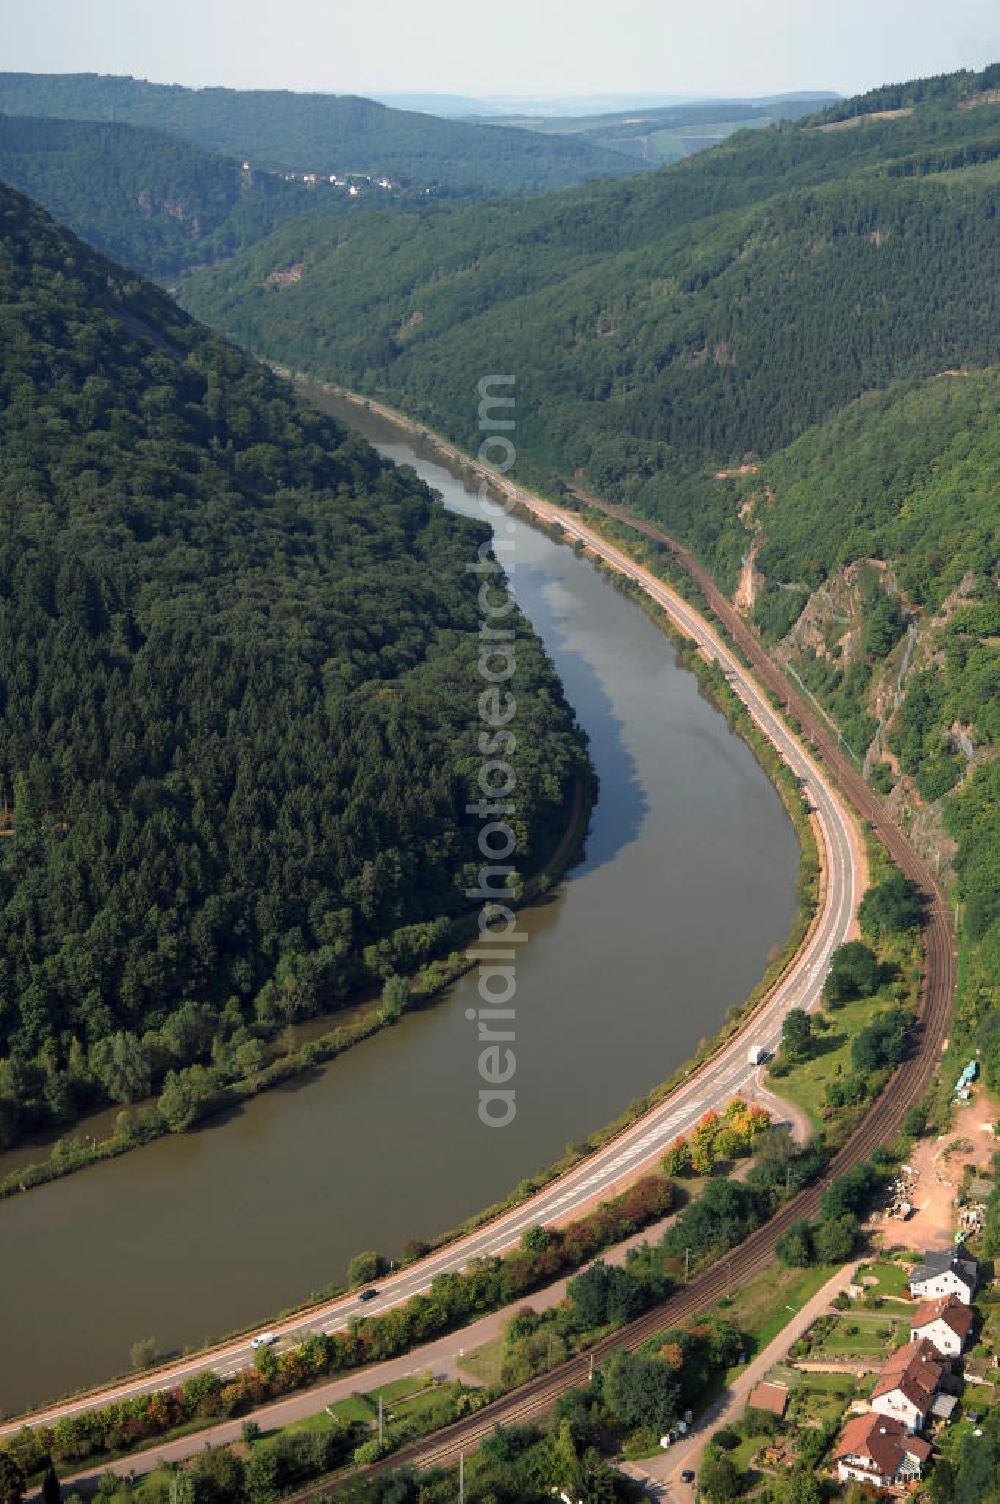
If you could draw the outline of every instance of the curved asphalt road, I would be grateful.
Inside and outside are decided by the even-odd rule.
[[[475,1257],[498,1254],[514,1245],[527,1227],[569,1219],[596,1199],[605,1198],[655,1162],[678,1135],[687,1133],[707,1109],[722,1109],[734,1094],[752,1090],[757,1073],[748,1063],[748,1046],[778,1047],[784,1015],[793,1007],[808,1009],[817,1005],[832,951],[850,936],[863,884],[862,861],[847,809],[818,765],[775,712],[751,676],[708,623],[668,587],[570,514],[503,481],[499,486],[546,523],[555,524],[642,587],[710,658],[719,661],[731,686],[797,776],[813,806],[826,875],[819,914],[797,958],[742,1030],[661,1104],[579,1165],[525,1202],[480,1229],[381,1282],[378,1297],[361,1305],[356,1296],[342,1297],[283,1322],[258,1329],[274,1331],[282,1341],[300,1341],[311,1332],[332,1332],[345,1328],[351,1317],[376,1315],[428,1289],[435,1275],[462,1269]],[[253,1363],[249,1335],[196,1357],[166,1365],[143,1377],[121,1381],[0,1426],[0,1438],[26,1423],[47,1424],[105,1403],[172,1386],[206,1369],[227,1375]]]

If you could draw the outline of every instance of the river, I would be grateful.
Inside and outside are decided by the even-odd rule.
[[[466,1012],[479,1001],[474,974],[461,980],[433,1007],[408,1017],[308,1078],[264,1096],[232,1115],[0,1204],[0,1410],[12,1412],[126,1370],[133,1341],[153,1335],[165,1354],[266,1317],[343,1277],[350,1255],[366,1247],[396,1256],[407,1237],[433,1235],[494,1200],[669,1075],[752,989],[794,920],[797,839],[771,784],[646,615],[569,548],[515,519],[512,579],[517,597],[547,646],[590,742],[601,788],[582,861],[553,895],[521,916],[530,937],[517,958],[516,1118],[500,1131],[478,1121],[478,1042]],[[475,490],[402,430],[314,393],[317,404],[348,418],[392,460],[412,464],[453,510],[479,516]]]

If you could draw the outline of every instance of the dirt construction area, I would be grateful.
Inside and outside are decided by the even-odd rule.
[[[993,1157],[1000,1145],[992,1130],[998,1109],[980,1088],[969,1102],[957,1106],[953,1128],[940,1137],[922,1139],[914,1147],[905,1180],[907,1196],[914,1210],[904,1222],[890,1217],[880,1220],[879,1229],[883,1235],[917,1249],[943,1248],[953,1243],[960,1232],[957,1192],[962,1182],[964,1165],[974,1165],[977,1171],[989,1174]]]

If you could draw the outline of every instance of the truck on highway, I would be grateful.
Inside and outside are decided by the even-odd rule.
[[[758,1045],[752,1045],[748,1047],[747,1060],[751,1066],[758,1066],[763,1063],[768,1059],[769,1053],[765,1047]]]

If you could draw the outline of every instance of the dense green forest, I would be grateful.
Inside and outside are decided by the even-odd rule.
[[[549,137],[501,125],[482,125],[395,109],[355,96],[215,88],[193,89],[110,75],[0,73],[0,109],[10,114],[137,124],[164,130],[205,147],[250,160],[254,166],[303,173],[368,173],[490,194],[532,192],[551,189],[597,177],[619,177],[641,170],[641,164],[587,141],[563,136]]]
[[[360,179],[351,195],[346,178],[333,185],[322,174],[313,183],[265,169],[244,169],[242,160],[207,148],[168,131],[116,121],[68,120],[54,116],[5,114],[0,109],[0,179],[21,190],[101,252],[149,276],[163,278],[225,259],[266,237],[288,219],[392,210],[426,204],[427,185],[396,176],[389,189]],[[726,134],[754,120],[763,123],[805,112],[807,101],[790,101],[755,107],[742,103],[654,113],[658,131],[660,114],[667,117],[661,133],[693,129],[689,149],[711,142],[712,129]],[[455,187],[437,183],[432,191],[436,200],[488,197],[490,185]],[[565,129],[588,136],[587,122],[569,122]],[[611,140],[627,126],[607,116]],[[680,147],[668,156],[684,155]]]
[[[851,749],[935,866],[947,859],[954,871],[963,946],[962,984],[951,1052],[956,1059],[979,1047],[988,1084],[1000,1088],[1000,785],[1000,368],[897,383],[859,399],[760,465],[756,474],[730,482],[745,522],[757,530],[760,577],[754,615],[761,632],[835,718]]]
[[[865,554],[895,559],[898,583],[915,603],[933,609],[956,587],[969,567],[986,578],[995,570],[997,545],[993,487],[1000,458],[1000,371],[990,369],[895,383],[868,393],[764,463],[751,481],[737,479],[733,487],[740,503],[767,486],[772,493],[765,507],[765,539],[757,560],[766,578],[813,589],[838,566]]]
[[[963,68],[954,72],[883,85],[846,100],[840,100],[824,109],[821,117],[823,121],[836,122],[857,118],[873,112],[906,109],[927,101],[942,100],[959,103],[974,100],[981,90],[984,75]],[[986,87],[994,88],[998,81],[995,66],[986,70],[988,81]]]
[[[7,1142],[32,1121],[70,1120],[87,1102],[138,1098],[169,1071],[195,1061],[230,1062],[260,1029],[337,1005],[356,984],[414,970],[439,940],[479,868],[477,819],[465,807],[479,785],[478,579],[465,568],[487,534],[484,526],[450,517],[412,473],[383,463],[369,446],[302,404],[287,386],[194,323],[158,290],[93,252],[17,192],[0,186],[0,883],[0,1137]],[[546,858],[563,831],[575,782],[588,774],[584,746],[551,665],[525,620],[517,619],[516,863],[526,873]]]
[[[517,434],[522,475],[557,497],[574,481],[652,518],[694,547],[730,590],[754,551],[754,619],[764,638],[836,720],[847,746],[958,898],[964,969],[953,1049],[983,1048],[988,1080],[1000,1089],[998,840],[1000,439],[1000,65],[879,90],[800,121],[735,135],[721,146],[641,178],[501,205],[423,209],[388,223],[290,224],[230,265],[190,278],[183,295],[189,307],[260,352],[407,407],[466,448],[476,443],[461,384],[467,369],[513,370],[530,398]],[[274,290],[267,274],[294,263],[302,273],[295,286]]]
[[[229,256],[261,239],[290,217],[354,214],[373,208],[386,211],[425,197],[425,190],[396,183],[390,191],[365,183],[355,197],[344,186],[287,181],[281,174],[244,169],[241,162],[161,131],[119,123],[105,123],[0,115],[0,179],[22,190],[100,251],[150,276],[163,277]]]
[[[972,758],[1000,745],[1000,689],[995,638],[1000,631],[1000,596],[995,583],[1000,557],[1000,505],[996,479],[1000,462],[1000,370],[989,370],[903,382],[865,395],[761,465],[756,475],[730,482],[740,508],[729,520],[735,543],[747,545],[746,523],[757,530],[759,579],[753,615],[766,640],[774,644],[792,628],[785,651],[808,688],[834,713],[859,761],[877,733],[879,704],[889,722],[884,742],[923,800],[934,801],[956,784]],[[872,773],[883,793],[892,788],[891,764],[879,758]],[[890,718],[889,698],[902,673],[906,693]],[[866,559],[891,562],[889,572],[875,566],[849,567]],[[845,579],[856,574],[856,586],[844,589]],[[792,626],[810,600],[802,624]]]
[[[579,478],[594,489],[662,520],[731,579],[740,558],[730,528],[731,498],[712,481],[706,465],[772,452],[870,388],[959,365],[985,365],[1000,359],[996,219],[1000,164],[1000,101],[967,110],[949,98],[931,100],[901,119],[869,121],[856,130],[824,131],[807,120],[739,134],[721,146],[641,178],[501,204],[435,209],[348,224],[291,223],[232,263],[189,279],[182,298],[193,311],[270,357],[410,405],[467,448],[475,439],[465,397],[467,370],[516,370],[532,401],[519,426],[519,454],[543,473]],[[293,265],[301,275],[294,285],[275,287],[267,277]],[[996,69],[974,79],[985,99]]]

